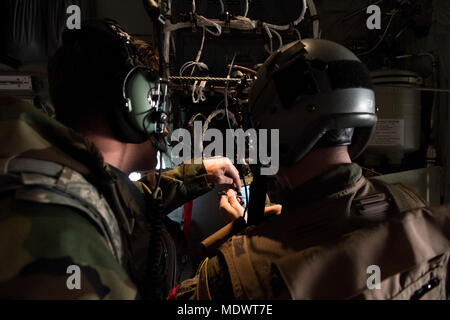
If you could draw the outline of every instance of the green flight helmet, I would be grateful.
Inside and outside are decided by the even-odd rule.
[[[250,109],[253,126],[257,129],[279,129],[280,137],[280,163],[284,166],[288,166],[300,160],[314,148],[320,146],[320,141],[329,133],[341,132],[348,138],[349,129],[353,132],[349,145],[350,156],[355,159],[364,151],[374,133],[377,121],[375,102],[375,96],[369,71],[366,67],[350,50],[339,44],[327,40],[317,39],[306,39],[287,44],[269,57],[257,73],[257,80],[253,83],[250,95]]]

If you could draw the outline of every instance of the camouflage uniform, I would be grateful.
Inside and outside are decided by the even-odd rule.
[[[363,177],[361,168],[355,164],[341,166],[310,181],[297,189],[284,195],[282,214],[254,227],[250,227],[227,240],[220,248],[217,254],[205,260],[199,269],[195,278],[182,283],[172,297],[176,299],[300,299],[448,299],[450,295],[449,271],[450,239],[450,212],[448,206],[431,209],[410,189],[402,185],[390,185]],[[381,283],[379,289],[372,270],[373,266],[379,267]]]
[[[0,137],[2,144],[0,151],[0,165],[14,174],[0,176],[0,297],[8,299],[135,299],[145,287],[148,257],[149,231],[149,212],[143,212],[151,201],[150,193],[156,183],[156,175],[150,174],[141,180],[136,187],[120,171],[105,164],[99,152],[95,147],[73,131],[63,126],[26,103],[10,98],[0,98]],[[164,195],[164,212],[168,213],[185,203],[211,190],[206,180],[206,171],[202,165],[182,166],[163,174],[160,185]],[[67,284],[69,276],[68,266],[77,265],[81,270],[81,289],[69,290]],[[36,174],[31,166],[47,174]],[[14,172],[16,166],[22,166],[21,170]],[[50,172],[59,167],[57,175]],[[13,187],[18,180],[22,186]],[[49,162],[56,164],[48,167]]]

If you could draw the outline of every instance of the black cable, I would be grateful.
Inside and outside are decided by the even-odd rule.
[[[229,129],[233,130],[230,119],[228,105],[228,86],[229,84],[227,80],[225,87],[224,93],[225,99],[224,101],[226,116]],[[243,216],[245,220],[248,209],[249,199],[246,180],[245,177],[245,171],[243,175],[244,176],[243,183],[244,181],[244,186],[246,198],[246,205]],[[235,60],[237,55],[235,53],[232,60],[227,77],[227,79],[230,78],[233,67],[234,69]]]
[[[393,10],[387,26],[382,36],[379,40],[375,45],[374,47],[367,51],[359,54],[356,56],[360,57],[368,55],[375,51],[381,44],[385,39],[389,30],[394,19],[398,13],[398,10]]]
[[[225,99],[225,108],[227,120],[229,128],[229,129],[233,129],[232,128],[229,116],[228,106],[228,88],[229,84],[227,80],[225,87],[224,93]],[[227,77],[228,80],[230,78],[233,67],[235,62],[236,54],[237,53],[235,53],[231,63],[230,67]]]
[[[245,171],[243,177],[245,178],[243,178],[245,194],[246,200],[246,204],[245,209],[243,215],[244,220],[247,220],[248,209],[249,203],[249,197],[247,187]]]
[[[164,270],[161,266],[161,264],[163,249],[162,233],[164,228],[164,207],[162,199],[153,199],[151,203],[150,208],[152,213],[151,222],[150,244],[148,252],[149,262],[147,272],[147,279],[146,283],[147,287],[147,291],[145,295],[145,298],[153,300],[160,300],[164,298],[163,286],[164,274]]]
[[[161,266],[161,263],[163,251],[162,233],[164,228],[164,217],[165,219],[163,197],[160,186],[162,175],[162,169],[163,159],[162,152],[159,152],[160,158],[160,163],[159,172],[156,185],[153,191],[153,196],[150,201],[149,209],[151,214],[150,219],[150,237],[148,253],[149,260],[148,263],[145,298],[152,300],[159,300],[164,299],[163,282],[165,277],[164,270]]]
[[[256,165],[253,174],[253,181],[250,187],[250,194],[251,192],[250,202],[248,205],[248,211],[252,213],[252,214],[248,216],[248,225],[257,225],[263,222],[265,215],[264,216],[266,198],[267,194],[267,177],[260,174],[261,165]]]
[[[159,171],[157,183],[155,188],[154,192],[157,192],[160,186],[160,184],[162,176],[163,155],[161,151],[159,151],[160,162],[159,167]]]

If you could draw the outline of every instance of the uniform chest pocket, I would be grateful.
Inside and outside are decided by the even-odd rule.
[[[409,272],[404,275],[400,276],[400,278],[408,278],[409,281],[405,281],[403,290],[392,298],[396,300],[447,300],[446,287],[446,278],[449,256],[446,254],[437,257],[433,259],[426,264],[413,271]]]

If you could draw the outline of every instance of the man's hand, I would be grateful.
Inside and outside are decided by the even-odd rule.
[[[280,205],[272,205],[274,206],[269,206],[265,208],[265,216],[277,216],[281,214],[282,210],[282,206]]]
[[[220,201],[220,211],[224,217],[225,223],[229,223],[243,216],[245,211],[244,207],[242,207],[237,198],[237,193],[233,189],[229,189],[225,194],[221,196]]]
[[[221,196],[220,201],[220,211],[224,218],[226,223],[229,223],[243,216],[245,211],[244,207],[242,207],[240,202],[237,197],[237,193],[233,189],[229,189],[226,193]],[[277,216],[281,214],[282,210],[282,205],[274,205],[272,206],[265,207],[265,216]],[[247,216],[246,219],[247,222]]]
[[[204,158],[203,163],[207,173],[207,176],[206,176],[208,183],[216,185],[228,185],[232,186],[238,190],[242,189],[241,188],[241,183],[239,173],[229,159],[224,157],[219,157],[215,158],[205,159]]]

